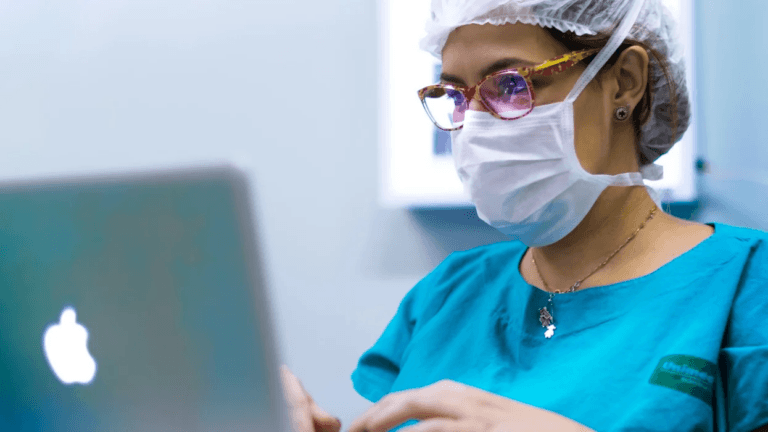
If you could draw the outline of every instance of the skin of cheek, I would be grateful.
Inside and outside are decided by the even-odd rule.
[[[611,123],[607,118],[606,104],[603,93],[598,85],[593,80],[584,90],[575,101],[573,108],[574,112],[575,146],[576,154],[584,170],[591,174],[599,174],[606,173],[610,151],[609,140]]]

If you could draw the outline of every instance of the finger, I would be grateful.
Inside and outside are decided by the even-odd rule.
[[[312,416],[311,402],[309,400],[308,396],[301,386],[297,378],[290,372],[286,366],[281,366],[281,375],[285,396],[290,408],[290,416],[294,427],[297,432],[315,432],[314,422]]]
[[[312,397],[306,390],[301,382],[290,370],[287,366],[283,365],[281,367],[281,374],[286,381],[290,382],[292,389],[296,394],[301,394],[303,398],[313,401]]]
[[[435,419],[431,419],[419,421],[419,422],[399,430],[399,432],[445,432],[460,431],[464,432],[477,431],[483,431],[490,430],[490,428],[482,429],[480,425],[463,423],[452,419],[437,418]]]
[[[434,418],[457,419],[461,417],[461,401],[457,399],[453,393],[442,391],[441,387],[430,386],[423,388],[388,394],[364,414],[353,422],[347,432],[385,432],[397,426],[410,419],[416,419],[420,420]]]
[[[315,432],[339,432],[342,425],[340,419],[330,416],[328,417],[314,417]]]
[[[286,366],[281,366],[281,381],[283,385],[283,392],[289,404],[294,404],[304,398],[303,393],[304,393],[299,384],[298,380],[290,371]]]
[[[314,418],[323,421],[334,422],[338,419],[323,409],[318,405],[313,402],[310,404],[312,412]]]
[[[317,432],[338,432],[341,428],[341,422],[340,420],[321,408],[318,404],[313,401],[310,405]]]
[[[315,424],[308,409],[292,409],[290,412],[291,422],[295,432],[316,432]]]
[[[338,432],[341,427],[341,423],[340,419],[336,418],[316,404],[311,396],[304,388],[300,381],[284,364],[281,368],[281,374],[284,384],[293,412],[298,410],[309,412],[309,420],[305,420],[305,416],[303,412],[297,412],[298,419],[304,429],[306,423],[314,423],[312,430]]]

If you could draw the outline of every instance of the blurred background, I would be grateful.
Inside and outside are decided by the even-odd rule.
[[[360,355],[375,342],[395,312],[405,293],[451,252],[507,239],[478,220],[473,209],[412,210],[382,207],[379,203],[379,102],[376,95],[380,66],[376,0],[311,0],[57,0],[0,1],[0,180],[230,162],[246,169],[253,183],[254,207],[276,323],[281,361],[289,366],[322,408],[341,418],[345,426],[372,405],[353,390],[350,377]],[[768,30],[764,24],[768,2],[747,0],[738,3],[697,0],[694,6],[695,67],[697,110],[697,156],[706,168],[697,174],[698,200],[685,217],[768,230],[768,148],[765,136],[768,58],[758,50],[768,43]],[[315,106],[297,105],[297,96],[312,98]]]

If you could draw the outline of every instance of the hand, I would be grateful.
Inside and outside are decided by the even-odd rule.
[[[402,429],[397,432],[546,432],[587,432],[591,429],[561,415],[450,380],[443,380],[429,386],[417,389],[392,393],[386,396],[353,422],[347,432],[385,432],[410,419],[419,419],[419,423]]]
[[[317,405],[309,394],[305,390],[300,382],[284,364],[281,368],[281,378],[284,391],[284,395],[289,406],[290,414],[295,432],[339,432],[341,428],[341,424],[340,420],[332,416]]]

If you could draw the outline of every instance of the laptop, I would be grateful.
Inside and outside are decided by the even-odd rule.
[[[282,393],[270,304],[261,269],[247,177],[240,169],[227,165],[93,177],[64,178],[0,184],[0,431],[290,431],[288,416]]]

